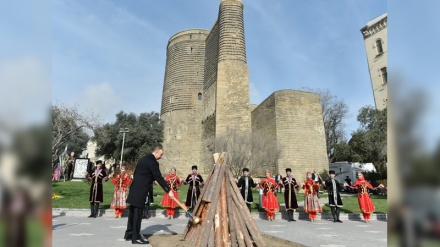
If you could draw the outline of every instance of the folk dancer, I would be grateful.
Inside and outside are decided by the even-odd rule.
[[[237,182],[237,187],[241,188],[240,189],[241,194],[249,210],[250,212],[251,210],[251,205],[253,202],[252,188],[254,188],[258,185],[254,181],[249,175],[249,169],[247,168],[243,168],[243,174]]]
[[[265,174],[267,176],[261,181],[259,185],[262,190],[263,188],[262,202],[262,206],[266,211],[267,219],[271,221],[273,221],[274,220],[275,212],[279,211],[279,205],[277,199],[275,195],[275,192],[278,186],[274,179],[272,177],[271,173],[267,170]]]
[[[280,186],[284,187],[284,195],[286,210],[289,222],[293,221],[297,221],[294,218],[294,212],[298,207],[298,205],[295,190],[299,188],[299,186],[296,181],[292,176],[291,172],[291,168],[286,168],[286,177],[282,178],[279,182]]]
[[[339,218],[340,213],[340,209],[343,205],[340,194],[340,192],[342,188],[341,184],[336,180],[334,179],[335,175],[335,171],[330,169],[329,174],[330,178],[322,182],[323,188],[328,191],[329,207],[330,205],[332,215],[333,217],[333,222],[337,222],[342,223],[342,222]]]
[[[75,161],[74,152],[71,152],[70,154],[65,173],[67,176],[67,180],[70,181],[73,177]]]
[[[365,222],[368,223],[370,222],[371,213],[375,212],[375,208],[373,203],[369,195],[368,190],[368,189],[372,189],[374,190],[378,188],[382,188],[384,187],[381,183],[378,187],[373,187],[369,182],[365,180],[364,176],[361,172],[357,172],[357,180],[354,184],[353,186],[349,186],[346,182],[344,185],[353,189],[357,189],[358,191],[358,200],[359,206],[364,218]]]
[[[194,208],[200,195],[200,187],[204,185],[204,183],[203,179],[201,175],[197,173],[197,166],[193,164],[192,169],[192,173],[188,175],[186,179],[183,182],[183,184],[189,184],[185,205],[191,208]]]
[[[52,181],[56,181],[56,182],[60,180],[61,168],[60,164],[57,159],[54,164],[53,170],[53,174]]]
[[[92,181],[90,189],[89,202],[90,200],[91,210],[91,215],[87,217],[92,218],[90,217],[96,218],[98,214],[99,208],[99,203],[103,203],[103,188],[102,181],[103,181],[107,182],[109,179],[104,169],[102,169],[102,161],[97,159],[96,164],[96,169],[93,171],[91,176],[90,177],[86,171],[86,176],[87,180]]]
[[[110,206],[110,208],[116,209],[115,210],[115,218],[121,218],[123,210],[127,208],[127,204],[126,203],[128,188],[131,183],[132,179],[126,172],[126,166],[122,164],[120,174],[116,175],[116,177],[112,177],[114,176],[114,169],[113,171],[110,175],[113,184],[115,184],[114,194],[113,196],[113,200]]]
[[[182,182],[180,178],[176,175],[176,168],[172,168],[170,172],[171,173],[166,176],[165,180],[170,188],[174,193],[174,198],[178,199],[177,187],[181,186]],[[177,203],[172,199],[171,199],[167,193],[165,193],[161,202],[162,205],[167,208],[167,215],[168,219],[172,219],[174,216],[176,206],[177,208]]]
[[[302,187],[305,191],[304,206],[304,211],[307,212],[312,223],[316,221],[316,217],[318,212],[322,212],[322,208],[320,204],[317,196],[319,187],[318,183],[313,180],[311,172],[306,172],[307,179],[302,183]]]

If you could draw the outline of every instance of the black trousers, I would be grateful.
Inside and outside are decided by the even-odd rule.
[[[132,239],[132,241],[139,239],[141,225],[144,207],[136,207],[132,205],[130,205],[129,210],[129,214],[128,218],[127,227],[125,234],[124,239]]]

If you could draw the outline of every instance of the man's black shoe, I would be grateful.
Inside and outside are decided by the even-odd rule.
[[[344,223],[342,221],[338,219],[337,222],[342,223]]]
[[[132,241],[132,244],[149,244],[149,242],[148,241],[144,241],[140,239],[134,241]]]

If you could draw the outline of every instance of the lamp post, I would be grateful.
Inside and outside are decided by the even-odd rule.
[[[121,155],[119,169],[121,169],[123,157],[124,146],[125,138],[125,134],[129,132],[129,129],[127,128],[121,128],[119,132],[119,133],[123,133],[123,139],[122,146]]]
[[[340,179],[343,180],[342,172],[342,168],[340,167],[339,166],[340,174]]]

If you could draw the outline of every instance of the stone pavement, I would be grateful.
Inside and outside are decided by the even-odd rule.
[[[274,221],[266,221],[265,212],[252,212],[252,216],[261,232],[270,235],[308,246],[326,247],[371,246],[387,246],[387,214],[372,214],[370,225],[365,223],[360,213],[346,214],[341,213],[340,218],[345,223],[333,223],[331,213],[322,213],[317,215],[317,222],[311,223],[306,212],[299,211],[295,212],[296,222],[287,222],[284,205],[280,203],[280,212],[276,213]],[[123,219],[114,219],[114,209],[101,209],[99,218],[86,218],[90,213],[90,209],[53,209],[53,246],[73,247],[80,246],[131,246],[131,242],[123,239],[126,227],[128,210],[124,210]],[[182,234],[188,222],[183,210],[176,210],[176,218],[172,220],[166,219],[164,210],[150,210],[151,217],[142,221],[141,233],[148,237],[154,234]],[[321,205],[328,203],[328,197],[319,198]],[[340,194],[344,197],[354,196],[357,194]],[[298,205],[302,206],[303,202],[299,200]],[[265,244],[270,247],[270,243]]]
[[[288,222],[277,216],[274,221],[269,221],[259,218],[259,214],[253,213],[255,221],[261,232],[270,235],[308,246],[328,247],[363,246],[387,246],[387,222],[379,218],[368,224],[358,220],[343,220],[350,217],[347,216],[341,217],[344,223],[334,223],[330,220],[322,219],[312,224],[306,217],[301,217],[295,222]],[[131,242],[123,239],[124,234],[127,222],[127,218],[115,219],[112,214],[105,214],[97,218],[87,218],[88,213],[80,216],[71,216],[69,213],[61,214],[54,210],[53,223],[53,246],[73,247],[82,246],[131,246]],[[142,221],[141,233],[147,236],[155,234],[182,234],[189,220],[181,215],[172,220],[168,220],[161,213],[156,216]],[[270,247],[270,242],[266,245]]]

